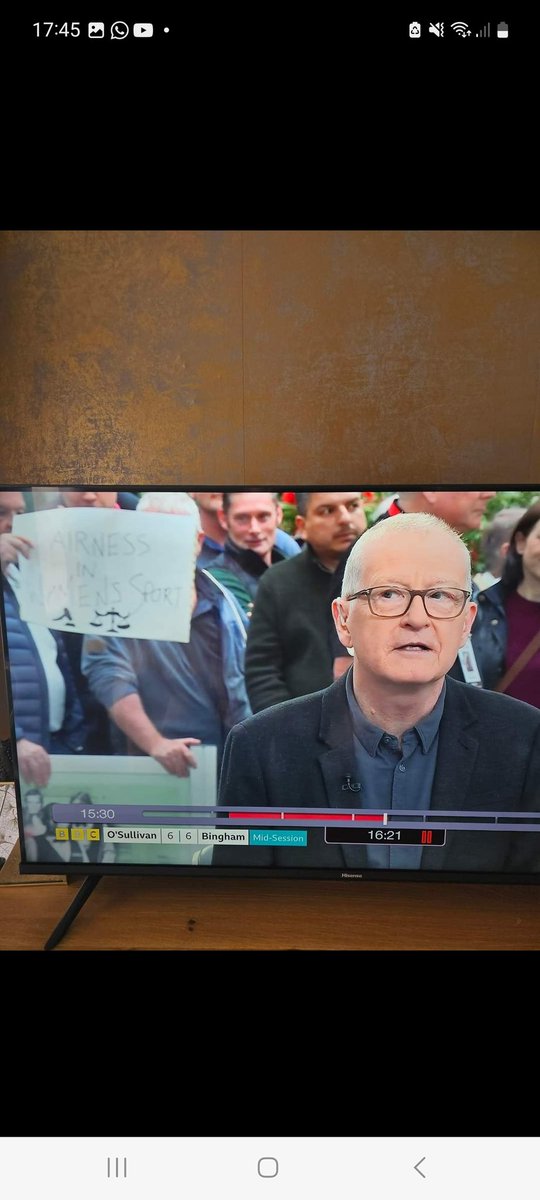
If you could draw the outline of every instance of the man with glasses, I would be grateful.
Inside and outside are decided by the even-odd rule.
[[[497,494],[489,490],[471,492],[442,490],[425,492],[405,491],[392,497],[391,501],[376,519],[374,523],[396,516],[426,513],[440,518],[461,535],[480,528],[488,502]],[[459,651],[450,673],[453,678],[478,686],[482,686],[482,680],[471,644],[469,640]],[[331,633],[334,678],[338,678],[348,667],[347,659],[335,633]],[[336,575],[332,598],[339,596],[346,563],[345,560]]]
[[[225,746],[219,804],[256,807],[363,810],[377,819],[365,822],[384,832],[385,843],[355,844],[348,830],[329,820],[330,836],[321,827],[308,829],[307,846],[230,851],[227,861],[239,865],[315,867],[481,872],[540,871],[540,833],[448,827],[441,844],[387,839],[385,831],[404,829],[434,809],[441,812],[440,834],[445,828],[444,813],[475,812],[494,826],[496,814],[540,810],[540,711],[502,695],[470,687],[446,676],[460,649],[466,642],[477,610],[471,599],[470,555],[462,540],[444,521],[427,514],[412,514],[371,527],[356,543],[348,559],[341,596],[331,604],[338,636],[353,658],[352,670],[324,690],[272,707],[233,728]],[[225,852],[216,852],[215,865],[226,862]]]

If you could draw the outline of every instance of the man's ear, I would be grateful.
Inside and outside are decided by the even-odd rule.
[[[225,513],[223,508],[218,508],[217,513],[219,523],[224,530],[227,531],[227,523]]]
[[[276,502],[277,516],[277,525],[280,526],[282,521],[283,515],[283,508],[281,502]]]
[[[340,641],[348,650],[352,650],[353,646],[352,638],[347,625],[349,610],[349,606],[348,602],[341,599],[334,599],[332,602],[332,612],[337,633]]]
[[[478,603],[470,602],[469,606],[464,615],[463,633],[460,643],[460,649],[467,641],[473,624],[478,610]]]
[[[297,514],[295,518],[295,531],[302,533],[305,531],[305,519],[303,515]]]
[[[205,533],[201,530],[197,530],[196,547],[196,557],[198,557],[201,551],[203,543],[205,538]]]

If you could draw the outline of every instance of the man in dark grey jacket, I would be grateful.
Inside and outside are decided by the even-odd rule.
[[[246,651],[246,684],[251,705],[255,712],[286,700],[312,692],[332,682],[331,626],[331,579],[342,558],[367,527],[361,492],[297,493],[297,528],[306,537],[306,545],[298,556],[275,566],[261,578],[248,631]]]
[[[358,541],[348,560],[341,597],[333,602],[334,617],[341,643],[353,652],[353,670],[327,689],[262,712],[232,729],[226,744],[218,802],[225,807],[316,809],[365,810],[364,829],[384,813],[392,814],[390,824],[377,823],[383,832],[407,827],[407,817],[418,820],[438,810],[443,831],[447,813],[502,814],[540,812],[540,713],[529,705],[445,678],[449,668],[468,637],[477,608],[471,601],[470,560],[466,546],[446,524],[429,515],[416,514],[375,526]],[[394,869],[481,873],[540,872],[540,833],[474,829],[448,829],[444,845],[401,844],[395,838],[369,845],[354,844],[349,830],[328,819],[329,834],[306,819],[307,845],[283,846],[217,847],[213,865],[350,870]]]

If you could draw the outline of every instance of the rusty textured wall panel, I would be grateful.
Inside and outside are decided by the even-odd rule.
[[[0,483],[149,482],[179,486],[184,481],[243,481],[241,234],[233,232],[39,232],[3,233],[0,284],[3,296],[2,345],[3,385]]]
[[[247,483],[277,483],[288,480],[308,483],[365,482],[537,482],[540,478],[539,360],[540,332],[540,234],[536,232],[252,232],[244,233],[244,368]]]
[[[0,483],[151,482],[175,487],[187,480],[205,483],[350,482],[537,482],[540,474],[539,363],[540,234],[533,232],[68,232],[4,233],[1,259],[3,393]]]

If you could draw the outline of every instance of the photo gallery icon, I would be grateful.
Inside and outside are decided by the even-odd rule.
[[[90,22],[88,25],[88,34],[89,38],[103,38],[105,33],[105,27],[103,22]]]

